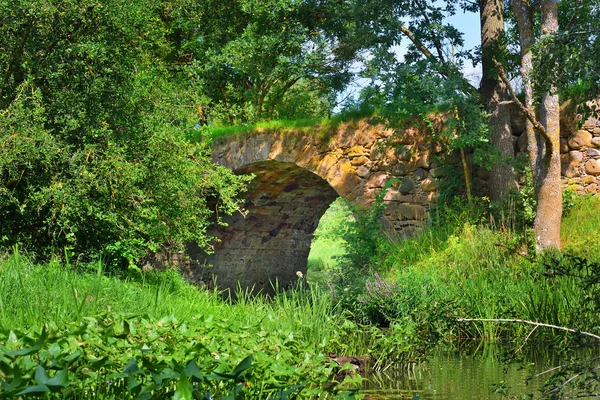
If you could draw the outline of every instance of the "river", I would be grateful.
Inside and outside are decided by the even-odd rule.
[[[454,348],[440,348],[432,352],[426,360],[417,364],[411,364],[390,369],[382,373],[376,373],[369,376],[364,385],[362,393],[366,395],[366,399],[380,400],[413,399],[416,395],[421,400],[515,399],[540,398],[542,394],[541,390],[544,383],[550,376],[551,372],[539,374],[557,366],[567,364],[573,359],[583,360],[595,357],[600,353],[597,349],[582,349],[568,354],[543,346],[523,348],[517,352],[514,345],[493,345],[480,342],[470,342]],[[579,397],[580,398],[599,398],[597,397]]]

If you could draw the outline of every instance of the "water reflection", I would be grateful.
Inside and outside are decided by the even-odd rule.
[[[431,353],[427,361],[417,364],[411,364],[371,375],[363,388],[367,399],[387,400],[398,399],[412,399],[417,394],[421,400],[435,399],[440,400],[471,399],[475,400],[486,399],[510,399],[537,398],[541,396],[541,389],[549,374],[539,374],[552,368],[576,359],[582,360],[598,354],[599,350],[583,349],[568,354],[548,347],[538,346],[529,346],[517,351],[514,345],[488,344],[481,342],[468,342],[451,349],[439,349]]]

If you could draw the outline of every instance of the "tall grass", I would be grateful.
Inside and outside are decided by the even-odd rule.
[[[126,277],[106,275],[100,262],[88,267],[87,271],[78,271],[71,265],[53,261],[44,265],[36,265],[16,249],[11,253],[0,260],[0,330],[39,331],[45,323],[58,327],[71,323],[80,323],[88,317],[96,317],[100,315],[119,316],[126,318],[138,317],[159,320],[166,316],[188,324],[197,321],[214,320],[215,324],[232,329],[244,328],[249,332],[259,333],[264,331],[284,333],[307,350],[317,353],[326,351],[330,342],[340,340],[340,326],[346,318],[338,311],[330,293],[315,287],[307,288],[301,287],[276,296],[272,299],[240,293],[235,303],[222,299],[219,293],[198,288],[186,282],[177,271],[168,270],[160,272],[132,273]]]
[[[527,234],[516,230],[514,224],[487,224],[462,222],[454,225],[432,227],[421,236],[401,241],[387,241],[381,244],[372,264],[386,280],[397,284],[393,297],[368,290],[362,279],[350,290],[362,293],[362,303],[344,303],[362,320],[404,320],[415,323],[418,331],[430,337],[474,337],[492,339],[504,339],[527,336],[531,330],[530,326],[491,322],[457,323],[457,318],[495,319],[504,318],[536,321],[583,330],[594,331],[600,324],[600,317],[590,301],[590,293],[578,278],[571,276],[548,276],[544,259],[534,257],[527,247]],[[600,235],[599,198],[582,198],[577,201],[562,225],[563,241],[566,251],[581,256],[598,259],[597,240]],[[555,332],[538,330],[532,337],[542,339],[555,334]]]
[[[101,313],[112,313],[120,315],[147,315],[154,318],[159,318],[166,315],[175,315],[181,319],[187,319],[194,315],[219,306],[217,296],[209,293],[202,293],[186,283],[175,271],[155,272],[136,276],[132,275],[124,280],[104,274],[103,265],[99,262],[91,266],[92,272],[78,272],[70,263],[63,264],[55,260],[45,265],[35,265],[16,249],[0,262],[0,327],[6,329],[22,328],[27,329],[38,329],[44,322],[59,325],[69,322],[78,322],[88,316],[95,316]]]

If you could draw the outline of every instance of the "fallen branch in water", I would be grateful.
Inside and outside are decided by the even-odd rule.
[[[569,332],[583,335],[591,337],[595,339],[600,340],[600,336],[587,332],[555,325],[548,324],[525,320],[517,319],[492,319],[470,318],[458,318],[457,321],[460,322],[498,322],[521,323],[531,325],[538,327],[544,327],[561,330]]]

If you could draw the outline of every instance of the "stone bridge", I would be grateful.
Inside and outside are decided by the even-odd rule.
[[[428,129],[408,122],[404,127],[393,130],[365,118],[331,127],[323,125],[304,129],[278,130],[258,130],[245,134],[227,137],[213,144],[213,160],[241,174],[255,174],[243,198],[247,215],[238,214],[225,218],[228,225],[218,227],[209,233],[219,238],[212,255],[207,255],[193,243],[187,245],[189,259],[183,267],[184,274],[193,281],[210,285],[216,280],[219,288],[236,290],[237,285],[257,291],[272,292],[271,282],[278,281],[281,288],[298,280],[297,271],[305,275],[312,237],[321,217],[332,201],[341,196],[359,207],[369,207],[386,185],[383,224],[400,235],[409,235],[425,227],[431,205],[437,201],[439,177],[459,178],[462,173],[458,157],[442,152],[442,147],[431,143]],[[590,119],[580,128],[561,121],[561,152],[563,183],[579,193],[600,194],[600,120]],[[513,121],[514,143],[516,153],[526,151],[526,136],[523,132],[523,121]],[[473,189],[476,194],[486,194],[488,173],[483,169],[473,170]]]
[[[365,119],[341,124],[333,128],[319,126],[304,130],[286,131],[260,130],[223,139],[213,145],[213,161],[226,166],[241,174],[254,174],[254,178],[244,196],[246,216],[239,213],[226,218],[227,225],[210,232],[221,240],[214,245],[214,254],[208,256],[194,244],[188,245],[188,252],[193,262],[186,267],[186,275],[195,282],[211,283],[215,277],[219,287],[234,289],[238,283],[242,287],[271,292],[271,282],[277,280],[283,288],[297,279],[298,272],[305,274],[313,234],[322,215],[337,197],[341,196],[359,207],[369,207],[386,184],[384,223],[400,235],[408,235],[423,228],[427,219],[430,205],[436,200],[438,185],[436,179],[443,176],[446,170],[435,155],[441,153],[441,147],[432,146],[423,129],[409,125],[402,129],[393,130]],[[485,182],[476,177],[476,185],[479,191],[484,190]],[[455,163],[459,160],[444,155],[445,163]],[[210,268],[201,267],[210,263]]]

